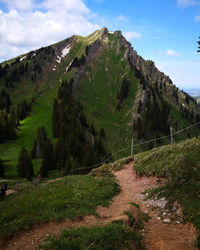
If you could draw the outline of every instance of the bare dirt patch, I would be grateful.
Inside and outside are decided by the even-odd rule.
[[[7,191],[6,189],[6,195],[9,195],[17,192],[17,191],[12,189],[8,189]]]
[[[93,216],[86,216],[82,219],[73,221],[71,220],[66,220],[62,222],[51,222],[44,224],[36,225],[31,230],[23,232],[9,240],[4,248],[5,249],[19,250],[27,249],[31,250],[34,249],[41,244],[44,238],[50,235],[58,235],[65,227],[90,226],[97,224],[105,224],[117,220],[127,220],[127,216],[123,214],[126,211],[130,211],[134,213],[135,208],[129,202],[134,202],[140,205],[140,211],[147,213],[152,217],[149,221],[145,223],[145,227],[143,231],[145,238],[145,244],[147,249],[158,250],[182,250],[186,249],[191,250],[195,249],[194,244],[196,237],[196,232],[194,227],[190,224],[178,224],[174,222],[169,223],[165,223],[160,219],[158,219],[158,212],[152,210],[152,205],[144,200],[145,196],[140,194],[147,189],[152,188],[157,186],[157,179],[154,177],[138,177],[133,170],[133,163],[130,163],[123,166],[121,170],[114,173],[121,187],[121,191],[118,195],[114,197],[112,204],[108,208],[102,207],[98,207],[96,211],[100,218]]]

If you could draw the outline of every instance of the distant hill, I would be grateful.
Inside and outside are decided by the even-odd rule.
[[[185,89],[186,92],[191,95],[191,96],[196,98],[196,97],[200,96],[200,89]]]

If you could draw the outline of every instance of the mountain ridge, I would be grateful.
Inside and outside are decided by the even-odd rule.
[[[136,143],[146,140],[158,138],[169,133],[170,125],[177,131],[199,120],[199,109],[195,100],[187,94],[174,86],[170,78],[158,70],[152,61],[146,61],[134,50],[129,42],[125,39],[120,31],[110,32],[107,28],[103,28],[86,37],[74,36],[57,43],[20,56],[13,61],[1,64],[0,75],[0,90],[4,89],[9,93],[14,109],[19,101],[26,100],[31,103],[32,110],[27,118],[21,121],[17,131],[17,141],[9,141],[0,145],[2,159],[7,159],[8,155],[12,158],[9,164],[13,168],[16,163],[20,145],[24,143],[30,152],[38,127],[45,126],[51,139],[56,143],[52,133],[52,121],[53,103],[61,83],[73,84],[73,95],[77,103],[80,103],[87,121],[94,126],[95,130],[100,131],[103,127],[106,135],[104,142],[107,151],[114,152],[130,144],[132,137]],[[198,131],[195,127],[188,132],[175,136],[176,141],[197,135]],[[143,148],[137,148],[136,151],[152,148],[155,144],[151,143]],[[161,144],[169,143],[168,139],[157,142]],[[9,154],[12,150],[16,151],[15,156]],[[39,163],[36,159],[36,169]],[[125,155],[121,154],[119,158]]]

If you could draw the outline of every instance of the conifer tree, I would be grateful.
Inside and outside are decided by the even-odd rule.
[[[37,131],[37,142],[38,146],[37,151],[38,151],[37,153],[37,157],[41,158],[40,157],[42,156],[44,148],[44,145],[47,138],[47,133],[45,127],[43,126],[44,127],[39,127]]]
[[[4,166],[2,161],[0,157],[0,177],[2,177],[3,179],[4,175]]]
[[[37,142],[38,141],[34,140],[34,144],[32,149],[31,152],[31,158],[34,159],[36,158],[37,152]]]
[[[42,165],[41,165],[39,173],[40,173],[40,177],[45,178],[48,176],[48,169],[49,171],[48,166],[45,161],[44,159],[42,162]]]
[[[53,134],[54,138],[57,138],[59,135],[59,108],[57,98],[54,99],[53,111],[52,120]]]
[[[69,175],[69,173],[72,167],[73,158],[71,157],[67,158],[67,160],[65,162],[64,166],[62,170],[62,175],[65,176]]]
[[[96,135],[96,131],[92,122],[90,129],[90,131],[94,137]]]
[[[198,47],[198,51],[196,52],[200,52],[200,41],[197,42],[199,46]],[[200,40],[200,37],[199,38]]]
[[[119,95],[120,99],[120,103],[122,103],[124,99],[128,96],[130,84],[130,82],[125,78],[123,81],[120,91]]]
[[[17,171],[20,177],[22,178],[26,178],[27,180],[31,180],[31,179],[33,176],[34,175],[33,170],[33,166],[31,160],[25,147],[23,146],[21,150],[20,155],[18,159]]]
[[[53,147],[49,138],[47,138],[44,145],[44,148],[42,158],[43,156],[42,164],[40,170],[40,176],[43,177],[47,177],[48,175],[48,171],[54,169],[55,169],[53,155]]]
[[[43,156],[43,161],[44,159],[47,165],[48,165],[48,169],[50,170],[55,169],[54,162],[54,157],[53,157],[54,155],[53,146],[49,138],[47,138],[46,143],[45,141]]]
[[[105,132],[103,128],[101,126],[100,133],[100,137],[103,139],[105,139]]]

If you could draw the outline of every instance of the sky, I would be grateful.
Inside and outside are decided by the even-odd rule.
[[[155,0],[61,0],[0,0],[0,62],[4,61],[32,50],[57,42],[75,34],[85,36],[102,27],[107,27],[110,31],[121,30],[126,39],[131,42],[133,47],[144,59],[153,60],[158,68],[172,79],[175,85],[181,89],[200,89],[200,53],[197,53],[197,42],[200,35],[200,0],[166,0],[168,1]]]

